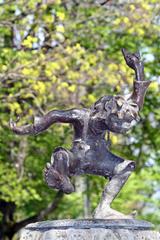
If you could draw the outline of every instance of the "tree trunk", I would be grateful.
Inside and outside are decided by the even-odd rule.
[[[61,199],[62,199],[64,194],[63,193],[59,191],[56,195],[52,203],[49,204],[46,208],[42,210],[36,215],[25,219],[19,222],[15,223],[11,222],[14,220],[6,216],[6,211],[8,211],[8,207],[4,213],[4,207],[3,209],[3,213],[2,213],[5,219],[0,225],[1,232],[0,233],[0,240],[12,240],[14,235],[22,228],[26,226],[28,224],[37,221],[41,221],[58,207],[59,204]],[[0,211],[2,212],[1,208]],[[0,205],[1,207],[2,205],[2,204]]]

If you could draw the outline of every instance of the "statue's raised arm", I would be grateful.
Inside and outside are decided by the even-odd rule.
[[[140,110],[143,107],[144,97],[147,89],[151,82],[152,81],[145,81],[144,69],[144,65],[142,60],[141,59],[140,54],[139,52],[133,53],[129,53],[127,50],[123,49],[122,48],[122,52],[127,65],[132,69],[136,72],[135,73],[136,81],[134,81],[133,90],[133,92],[129,99],[132,99],[138,106]]]
[[[72,123],[77,120],[78,116],[78,114],[80,110],[72,109],[68,110],[53,110],[49,112],[45,115],[41,117],[35,117],[34,122],[33,124],[30,124],[22,126],[17,126],[16,122],[14,122],[11,118],[10,123],[10,127],[16,134],[23,135],[36,135],[45,130],[49,128],[52,124],[57,122],[66,123]]]

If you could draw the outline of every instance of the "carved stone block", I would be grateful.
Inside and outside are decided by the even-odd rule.
[[[118,220],[101,220],[95,219],[97,220],[65,220],[49,221],[39,222],[32,224],[27,225],[22,231],[20,240],[160,240],[160,233],[153,230],[152,231],[153,225],[149,223],[144,221],[132,220],[128,219]]]

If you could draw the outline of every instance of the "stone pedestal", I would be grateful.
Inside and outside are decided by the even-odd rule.
[[[145,221],[132,220],[128,219],[122,220],[101,220],[98,219],[94,220],[63,220],[49,221],[39,222],[27,225],[23,230],[21,236],[20,240],[160,240],[160,233],[152,230],[153,228],[152,224]]]

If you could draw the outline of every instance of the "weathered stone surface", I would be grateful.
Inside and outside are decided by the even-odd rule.
[[[27,225],[22,232],[20,240],[160,240],[160,233],[152,230],[153,226],[149,223],[144,221],[132,220],[127,219],[123,220],[101,220],[95,219],[97,220],[63,220],[51,221],[39,222],[32,224]]]

